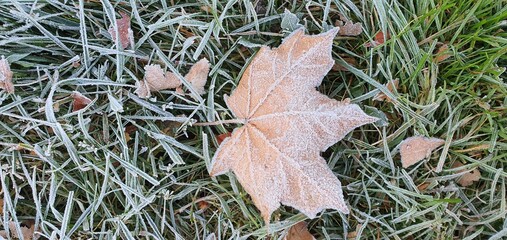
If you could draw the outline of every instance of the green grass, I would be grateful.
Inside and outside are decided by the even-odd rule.
[[[357,230],[357,239],[501,239],[507,236],[506,204],[507,164],[507,85],[504,81],[507,61],[507,4],[506,0],[352,1],[206,1],[196,2],[153,0],[110,1],[72,0],[64,1],[0,0],[0,55],[6,55],[14,72],[15,94],[0,93],[0,176],[4,206],[0,224],[5,228],[10,221],[34,220],[43,237],[111,239],[117,238],[176,239],[211,239],[262,238],[279,239],[298,221],[307,221],[312,234],[320,239],[345,239],[348,233]],[[345,57],[353,57],[358,64],[346,67],[351,71],[331,71],[318,89],[323,93],[338,100],[348,98],[384,121],[358,129],[322,154],[342,183],[351,212],[348,216],[329,210],[311,220],[291,208],[283,207],[274,214],[268,230],[259,213],[232,173],[212,179],[208,174],[210,160],[218,146],[216,135],[232,130],[236,125],[200,127],[190,123],[233,118],[222,98],[235,88],[247,63],[261,44],[277,46],[290,31],[281,27],[284,9],[290,10],[311,33],[324,32],[342,14],[363,25],[363,34],[357,37],[336,37],[333,55],[339,63]],[[136,81],[142,80],[146,63],[160,63],[175,72],[184,72],[201,57],[208,58],[212,66],[206,95],[194,98],[175,95],[173,91],[164,91],[147,100],[137,99],[133,93]],[[405,137],[421,135],[446,139],[446,144],[425,161],[408,169],[401,168],[397,146]],[[116,47],[107,30],[121,10],[131,15],[135,44],[124,51]],[[482,174],[481,180],[468,187],[461,187],[456,183],[459,176],[452,166],[455,161],[479,169]],[[400,86],[390,103],[371,100],[378,92],[387,90],[382,85],[391,79],[399,79]],[[71,112],[71,91],[79,91],[94,102],[83,111]],[[391,38],[376,48],[363,47],[380,31],[391,34]],[[442,43],[448,44],[451,57],[439,63],[435,63],[436,52]],[[124,131],[135,127],[128,142]]]

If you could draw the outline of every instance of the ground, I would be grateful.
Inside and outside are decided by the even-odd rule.
[[[282,238],[295,223],[306,220],[310,233],[319,239],[501,239],[506,237],[507,132],[506,123],[507,85],[504,81],[507,55],[507,2],[503,0],[355,1],[181,1],[149,0],[132,1],[85,0],[49,1],[14,0],[0,2],[0,52],[11,64],[15,93],[0,92],[0,145],[2,217],[0,221],[5,229],[11,221],[34,225],[44,237],[58,237],[191,239]],[[217,136],[231,131],[238,125],[194,126],[192,122],[208,122],[233,118],[223,100],[236,86],[247,64],[263,44],[274,48],[299,24],[312,34],[321,33],[334,26],[341,17],[363,25],[359,36],[339,36],[334,39],[333,54],[337,64],[317,90],[336,100],[349,98],[369,114],[381,118],[378,122],[357,129],[322,154],[341,183],[351,213],[347,215],[332,210],[324,211],[314,219],[308,219],[296,210],[284,206],[273,214],[270,225],[266,226],[260,214],[232,173],[212,179],[208,172],[211,158],[219,145]],[[203,98],[180,94],[173,90],[160,91],[148,99],[137,98],[134,92],[138,81],[143,79],[145,65],[153,63],[184,75],[203,56],[210,61],[212,68]],[[424,160],[408,168],[402,168],[398,147],[401,140],[416,135],[445,139],[445,143]],[[124,49],[119,41],[113,41],[109,29],[122,12],[131,17],[132,45]],[[481,173],[480,180],[466,187],[459,184],[460,172],[452,166],[458,162]],[[83,109],[72,111],[72,94],[75,90],[93,101]],[[379,93],[389,91],[383,84],[398,79],[399,87],[391,90],[393,99],[375,100]],[[436,171],[439,163],[443,163],[441,172]]]

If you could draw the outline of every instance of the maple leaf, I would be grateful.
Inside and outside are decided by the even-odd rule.
[[[435,138],[430,138],[419,136],[413,136],[415,137],[410,137],[404,140],[400,144],[400,151],[402,166],[404,168],[411,166],[423,159],[429,156],[433,150],[445,143],[445,141],[441,139]]]
[[[236,89],[226,101],[228,106],[238,119],[242,119],[244,125],[234,130],[231,136],[223,141],[212,160],[211,175],[216,176],[231,170],[236,174],[238,180],[250,195],[254,203],[261,212],[263,219],[268,223],[272,212],[282,204],[294,207],[312,219],[325,208],[336,209],[344,213],[349,212],[344,200],[340,182],[329,168],[320,153],[341,139],[354,128],[378,120],[365,114],[358,106],[347,101],[341,102],[329,98],[315,90],[334,63],[331,54],[333,39],[338,31],[337,27],[325,33],[313,36],[305,35],[302,29],[297,30],[287,37],[279,47],[275,49],[263,46],[246,69]]]
[[[10,66],[7,60],[3,55],[0,60],[0,89],[4,89],[9,93],[14,93],[14,86],[12,82],[12,78],[13,74],[10,68]]]
[[[125,12],[121,12],[120,14],[122,18],[118,19],[116,19],[118,34],[120,38],[119,44],[120,43],[122,47],[123,48],[127,48],[130,44],[131,40],[133,40],[133,32],[131,28],[131,22],[130,24],[131,19],[129,15]],[[111,34],[112,40],[116,42],[116,34],[115,29],[112,25],[107,31]]]

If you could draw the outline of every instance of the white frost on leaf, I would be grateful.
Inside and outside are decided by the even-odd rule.
[[[14,86],[12,82],[12,79],[13,73],[10,68],[10,66],[7,60],[3,55],[0,60],[0,89],[4,89],[5,90],[9,93],[14,93]]]
[[[202,95],[206,92],[205,91],[204,87],[207,81],[210,68],[210,66],[209,61],[205,58],[203,58],[193,65],[185,77],[184,77],[187,81],[191,83],[192,87],[195,89],[198,94]]]
[[[213,157],[211,175],[216,176],[232,170],[244,188],[248,192],[267,223],[272,213],[282,204],[296,208],[312,219],[324,209],[336,209],[344,213],[349,212],[342,193],[341,184],[320,154],[355,128],[365,124],[376,122],[376,118],[366,115],[357,105],[334,100],[318,92],[316,88],[334,64],[331,54],[333,40],[339,29],[335,28],[325,33],[313,36],[305,35],[302,28],[294,32],[276,49],[271,49],[265,46],[261,48],[245,71],[236,89],[225,102],[237,118],[244,119],[245,125],[234,130],[230,138],[225,139]]]
[[[430,156],[431,152],[437,148],[445,143],[445,141],[441,139],[435,138],[430,138],[419,136],[413,136],[415,137],[410,137],[404,140],[400,144],[400,150],[402,166],[404,168],[410,167],[421,160]]]

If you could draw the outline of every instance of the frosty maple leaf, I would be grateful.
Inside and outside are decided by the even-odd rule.
[[[337,27],[325,33],[312,36],[305,35],[302,29],[297,30],[284,40],[278,48],[274,49],[263,46],[246,69],[237,87],[226,102],[236,117],[243,120],[245,126],[235,129],[230,137],[224,140],[215,154],[212,161],[211,175],[216,176],[231,170],[236,174],[238,180],[249,194],[267,223],[272,213],[282,204],[294,207],[311,218],[324,209],[336,209],[344,213],[350,212],[344,201],[340,182],[329,168],[320,153],[341,139],[354,128],[377,120],[365,114],[358,106],[347,101],[341,102],[329,98],[315,90],[334,63],[331,54],[333,39],[338,31]]]

